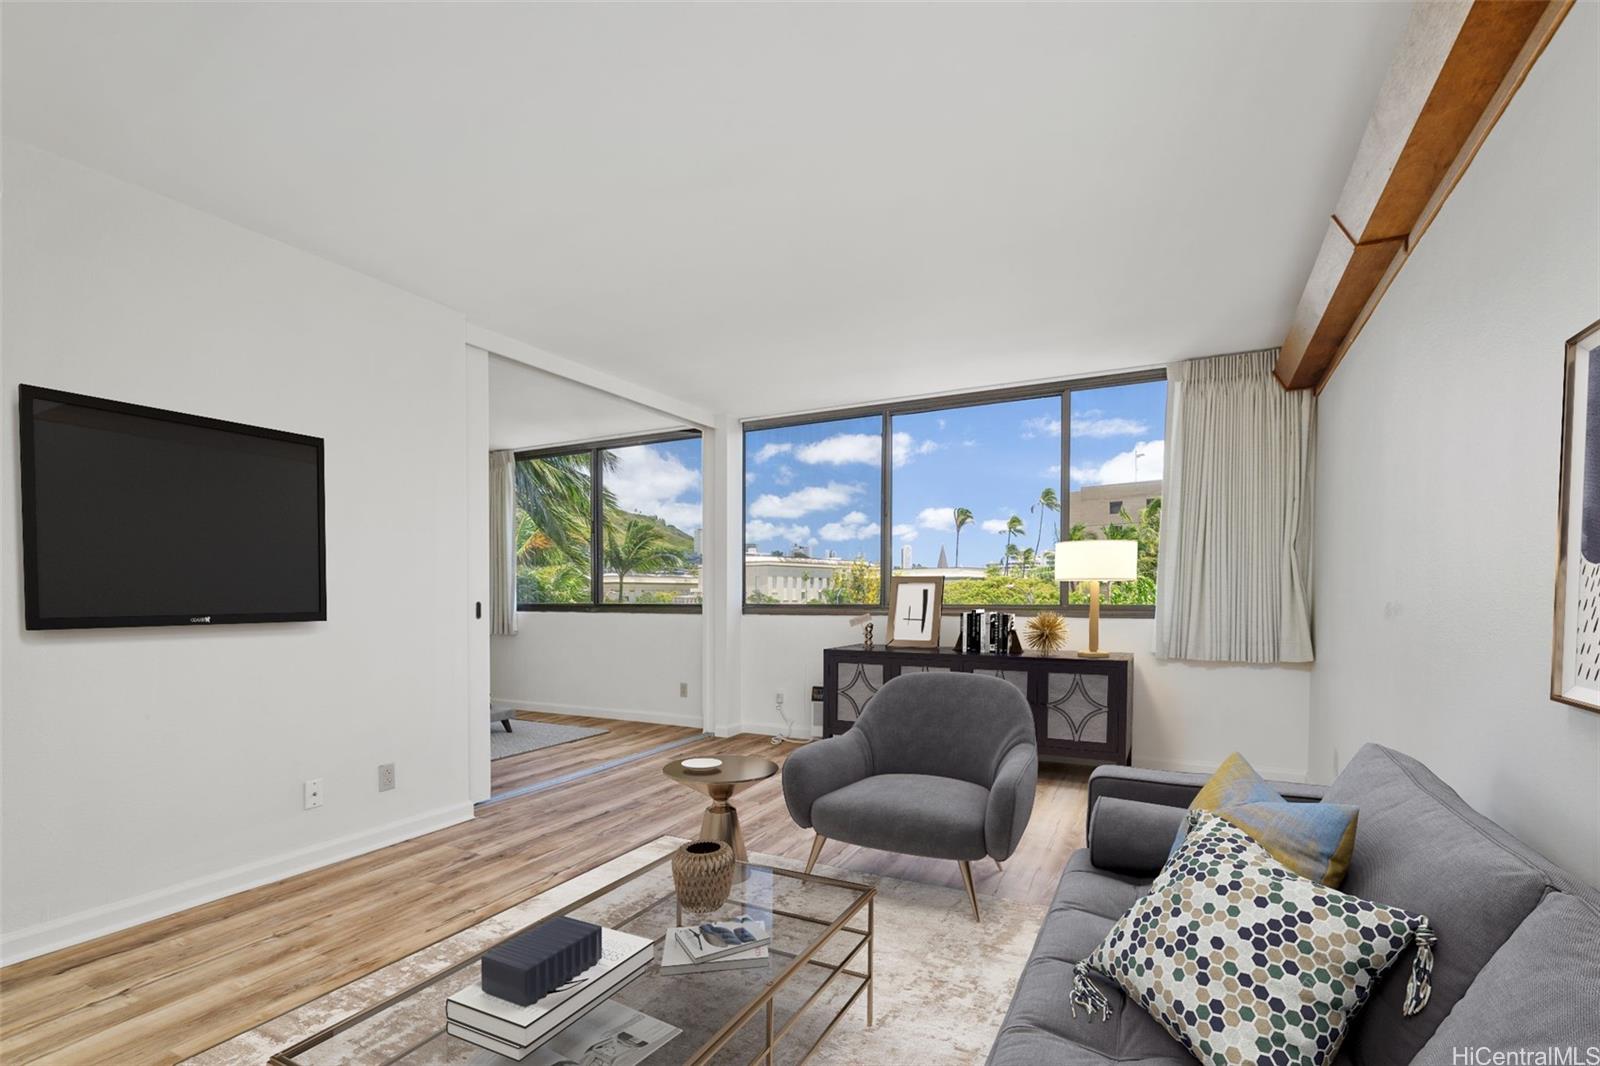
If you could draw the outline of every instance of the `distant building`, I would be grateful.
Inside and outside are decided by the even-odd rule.
[[[912,566],[912,546],[909,544],[902,544],[901,551],[900,568],[909,570]]]
[[[836,558],[826,559],[794,558],[756,554],[747,551],[745,559],[745,594],[747,599],[753,594],[759,594],[765,601],[784,604],[807,603],[819,601],[831,585],[834,572],[851,565],[851,561]]]
[[[1135,482],[1087,486],[1070,493],[1067,520],[1074,524],[1083,524],[1089,533],[1103,533],[1108,525],[1137,525],[1141,510],[1162,494],[1162,482],[1158,480]]]

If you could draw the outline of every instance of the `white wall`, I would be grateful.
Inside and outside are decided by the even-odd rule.
[[[702,723],[702,616],[695,614],[649,614],[642,612],[519,612],[518,634],[492,637],[492,698],[533,709],[699,727]],[[680,696],[680,683],[688,683],[687,696]]]
[[[3,710],[3,908],[0,914],[9,960],[468,817],[468,623],[465,324],[459,315],[252,233],[20,144],[7,142],[4,167],[4,346],[0,558],[7,560],[0,638]],[[27,633],[21,627],[15,388],[23,381],[325,437],[329,621],[228,627]],[[302,811],[302,780],[324,779],[326,806]],[[396,762],[399,788],[379,795],[376,766]]]
[[[1232,751],[1240,751],[1267,777],[1302,780],[1306,776],[1307,708],[1311,670],[1300,667],[1223,666],[1160,661],[1150,654],[1154,623],[1146,619],[1102,619],[1101,648],[1135,653],[1132,757],[1136,765],[1166,769],[1211,771]],[[822,648],[858,642],[862,633],[841,616],[749,615],[743,618],[742,730],[778,733],[784,728],[775,706],[775,693],[783,692],[786,711],[793,722],[821,724],[820,705],[810,703],[810,686],[822,684]],[[1069,618],[1069,648],[1086,647],[1087,619]],[[875,640],[886,638],[885,619],[877,616]],[[953,644],[952,617],[943,624]]]
[[[1570,14],[1321,396],[1316,577],[1318,662],[1311,678],[1311,766],[1326,779],[1366,740],[1384,742],[1418,756],[1485,813],[1581,876],[1600,883],[1600,716],[1548,700],[1564,340],[1600,316],[1600,46],[1600,9],[1579,3]]]

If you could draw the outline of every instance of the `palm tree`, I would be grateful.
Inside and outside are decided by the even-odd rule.
[[[650,572],[680,568],[684,562],[683,552],[673,545],[664,528],[654,522],[636,517],[627,519],[620,529],[613,528],[607,538],[606,563],[618,573],[617,602],[622,602],[625,579],[630,572]]]
[[[1025,534],[1024,524],[1020,516],[1014,515],[1008,519],[1006,524],[1007,544],[1004,559],[1005,565],[1004,572],[1009,573],[1009,566],[1011,561],[1015,556],[1012,542],[1013,538]]]
[[[1030,506],[1030,513],[1037,511],[1039,516],[1038,529],[1036,537],[1035,553],[1037,557],[1042,546],[1042,534],[1045,523],[1045,516],[1047,512],[1060,512],[1060,502],[1055,489],[1048,486],[1042,489],[1036,502]]]
[[[1015,543],[1008,543],[1003,558],[1004,565],[1002,573],[1009,575],[1010,564],[1014,561],[1020,561],[1023,551]]]
[[[973,514],[969,509],[962,507],[953,508],[953,513],[955,528],[955,566],[959,568],[959,541],[961,529],[973,521]]]
[[[1020,565],[1024,576],[1028,576],[1032,571],[1037,560],[1034,549],[1024,548],[1021,550]]]

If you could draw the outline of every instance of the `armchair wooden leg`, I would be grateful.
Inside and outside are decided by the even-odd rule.
[[[819,857],[823,845],[826,840],[820,834],[816,834],[814,839],[806,865],[804,872],[810,874]]]
[[[960,869],[973,911],[973,915],[976,922],[981,922],[978,904],[970,865],[970,861],[959,861]]]
[[[997,871],[1003,873],[1003,867],[1001,861],[995,858],[994,861]]]

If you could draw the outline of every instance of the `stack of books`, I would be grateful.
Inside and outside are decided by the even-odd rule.
[[[661,974],[688,974],[747,968],[765,967],[768,963],[771,938],[771,924],[746,915],[737,918],[673,928],[664,939],[660,969]]]
[[[653,940],[607,928],[601,930],[600,961],[526,1007],[491,995],[474,985],[450,996],[446,1005],[447,1033],[496,1053],[519,1061],[645,971],[653,957]]]

